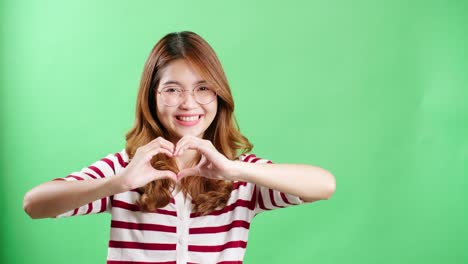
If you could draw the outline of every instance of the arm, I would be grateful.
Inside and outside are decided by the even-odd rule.
[[[107,197],[125,190],[119,182],[119,176],[99,179],[74,181],[53,181],[44,183],[27,192],[23,201],[23,207],[26,213],[33,219],[41,218],[54,217],[63,213],[74,209],[104,197]]]
[[[26,193],[23,203],[23,207],[26,213],[32,218],[39,218],[54,217],[80,207],[97,200],[107,197],[143,186],[150,182],[158,179],[167,178],[177,180],[175,173],[171,171],[154,169],[150,162],[153,157],[158,154],[173,155],[170,151],[173,147],[169,141],[159,137],[145,145],[138,148],[131,162],[127,164],[127,160],[124,161],[119,153],[113,155],[109,155],[105,158],[82,170],[67,177],[68,181],[54,181],[45,183],[38,186]],[[89,213],[93,204],[88,205],[88,211],[84,210],[84,214]]]
[[[182,155],[183,152],[189,149],[197,150],[202,156],[201,161],[194,167],[181,170],[178,175],[179,179],[191,175],[202,175],[209,178],[218,179],[236,180],[249,182],[278,191],[300,197],[303,201],[310,202],[325,199],[329,199],[335,190],[335,178],[331,173],[321,168],[308,165],[282,164],[275,164],[255,163],[229,160],[223,155],[219,153],[210,141],[201,139],[191,136],[185,136],[176,144],[175,156]]]
[[[242,181],[252,182],[258,185],[301,197],[305,202],[312,202],[318,200],[329,199],[335,191],[335,178],[331,173],[321,168],[308,165],[284,164],[267,164],[251,163],[239,161],[233,161],[230,177]]]

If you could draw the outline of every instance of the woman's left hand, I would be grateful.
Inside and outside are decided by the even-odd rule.
[[[198,151],[201,155],[201,160],[196,166],[189,168],[182,169],[177,175],[178,181],[184,177],[198,175],[212,179],[233,180],[230,176],[234,162],[228,159],[215,148],[211,141],[192,136],[184,136],[177,142],[174,153],[174,156],[179,156],[189,149]]]

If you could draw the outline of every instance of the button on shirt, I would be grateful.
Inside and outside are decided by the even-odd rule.
[[[188,257],[188,247],[187,243],[189,236],[189,227],[188,229],[189,223],[187,213],[190,213],[191,209],[191,201],[189,197],[184,197],[182,191],[178,191],[174,190],[172,194],[173,194],[177,216],[177,224],[176,228],[178,239],[176,250],[177,263],[187,263]]]

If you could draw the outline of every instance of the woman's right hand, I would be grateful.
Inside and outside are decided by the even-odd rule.
[[[167,170],[158,170],[154,169],[150,162],[153,157],[158,154],[164,154],[169,157],[173,157],[174,145],[173,143],[161,137],[158,137],[147,144],[137,148],[134,156],[126,167],[122,171],[117,174],[122,185],[125,190],[132,190],[143,186],[155,180],[165,178],[172,179],[177,182],[177,176],[174,172]]]

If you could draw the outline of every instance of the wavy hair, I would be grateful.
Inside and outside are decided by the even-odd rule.
[[[134,125],[126,135],[126,151],[130,159],[134,156],[137,148],[146,144],[158,137],[168,138],[168,133],[156,116],[157,106],[155,90],[158,86],[161,78],[161,70],[174,60],[183,59],[193,66],[204,79],[217,90],[218,102],[216,117],[204,133],[204,139],[210,140],[219,152],[232,160],[236,159],[239,155],[251,151],[252,145],[245,136],[240,133],[238,125],[233,113],[234,109],[234,102],[228,82],[220,62],[211,46],[200,36],[190,31],[182,31],[168,34],[158,41],[151,51],[146,61],[140,82],[136,105],[136,112]],[[181,189],[184,195],[191,194],[194,212],[204,215],[209,213],[216,209],[225,207],[233,188],[232,182],[205,178],[200,175],[186,177],[181,180]],[[175,181],[168,179],[159,179],[139,188],[141,195],[136,202],[142,211],[152,211],[165,206],[170,202],[172,190],[175,186]],[[152,158],[151,163],[155,169],[170,170],[177,173],[179,169],[174,159],[168,157],[163,154],[158,154]],[[191,162],[194,166],[200,159],[199,155]]]

